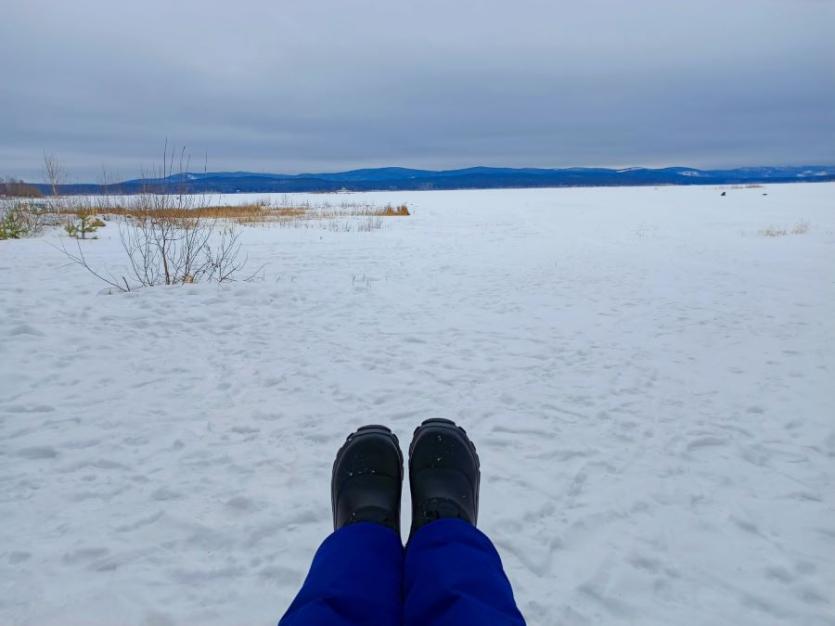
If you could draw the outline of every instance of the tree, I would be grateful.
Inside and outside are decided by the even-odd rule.
[[[66,171],[61,163],[56,156],[50,153],[44,152],[43,157],[43,161],[44,173],[46,180],[50,187],[51,195],[56,199],[59,195],[59,186],[63,184],[66,180]]]
[[[95,232],[106,224],[98,217],[92,209],[83,208],[76,211],[75,221],[68,222],[65,226],[65,230],[69,236],[82,239],[86,239],[87,235]]]
[[[6,196],[20,198],[40,198],[42,195],[38,188],[33,185],[28,184],[23,181],[8,177],[5,182],[0,182],[0,196]]]

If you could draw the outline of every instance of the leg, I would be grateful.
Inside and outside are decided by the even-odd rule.
[[[315,555],[310,571],[299,593],[279,623],[280,626],[400,626],[402,611],[401,601],[402,585],[403,550],[399,536],[390,529],[376,523],[365,522],[348,525],[336,531],[325,540]]]
[[[524,626],[524,619],[516,607],[510,583],[504,573],[499,555],[488,538],[472,524],[460,519],[440,519],[423,527],[414,534],[407,547],[405,563],[405,583],[404,626]]]
[[[477,519],[480,476],[479,459],[474,446],[464,430],[448,420],[432,419],[426,421],[416,430],[410,449],[409,470],[413,510],[411,531],[405,559],[404,590],[404,626],[524,626],[524,619],[516,607],[510,584],[503,570],[499,556],[489,539],[475,527]]]
[[[403,548],[401,544],[399,520],[402,479],[402,455],[396,438],[387,427],[365,426],[350,436],[337,454],[332,473],[331,494],[335,532],[324,541],[315,555],[310,571],[301,590],[281,620],[278,626],[400,626],[402,619],[402,592]]]

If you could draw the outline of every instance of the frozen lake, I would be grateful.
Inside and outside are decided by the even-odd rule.
[[[414,427],[427,416],[448,416],[467,428],[479,449],[483,470],[480,523],[501,553],[520,606],[530,625],[583,624],[700,625],[835,625],[835,183],[747,188],[626,188],[377,193],[303,197],[315,202],[409,203],[411,218],[385,218],[381,231],[335,232],[322,228],[245,227],[242,238],[251,269],[265,263],[262,282],[144,289],[130,294],[102,295],[102,284],[48,244],[68,240],[55,230],[33,239],[0,243],[0,624],[274,625],[298,589],[317,545],[331,530],[329,483],[332,458],[348,432],[367,422],[391,425],[406,448]],[[111,224],[83,246],[91,263],[110,268],[123,264],[117,226]],[[763,236],[768,227],[789,231],[784,237]],[[409,507],[404,500],[403,528],[409,528]]]

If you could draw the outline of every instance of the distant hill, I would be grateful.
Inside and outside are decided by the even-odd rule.
[[[512,188],[662,185],[707,185],[834,181],[835,166],[800,166],[796,167],[750,167],[721,170],[701,170],[687,167],[610,169],[600,168],[577,168],[555,169],[475,167],[465,169],[434,171],[393,167],[362,169],[332,173],[278,174],[241,172],[183,173],[160,179],[136,179],[105,186],[92,184],[61,185],[60,191],[66,194],[117,193],[131,194],[146,191],[173,191],[227,193],[310,192],[397,190],[486,189]],[[42,191],[48,191],[47,185],[39,185]]]

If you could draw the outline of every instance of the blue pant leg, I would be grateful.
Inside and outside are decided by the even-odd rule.
[[[525,622],[515,603],[510,583],[504,572],[499,555],[486,535],[468,523],[458,519],[441,519],[426,525],[414,534],[406,549],[404,577],[404,626],[524,626]]]
[[[300,591],[280,621],[278,626],[402,626],[402,589],[403,549],[400,538],[394,531],[378,524],[368,523],[355,523],[337,530],[326,539],[317,551],[306,579]]]

